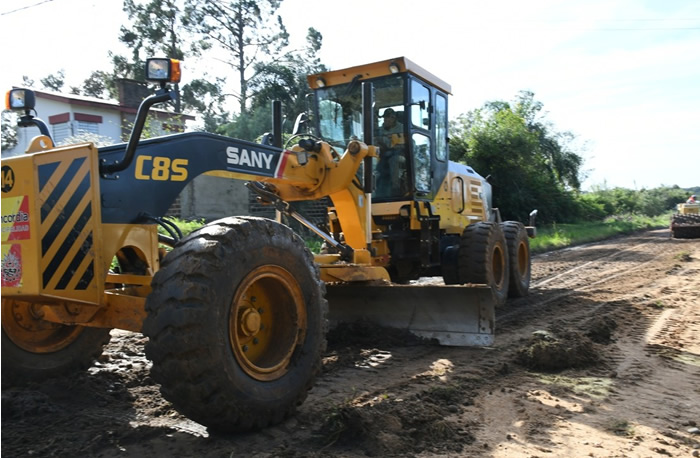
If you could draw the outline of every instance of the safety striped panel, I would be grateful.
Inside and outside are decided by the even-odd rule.
[[[45,293],[80,299],[87,289],[95,290],[95,204],[91,187],[92,177],[90,159],[85,156],[66,155],[64,160],[37,165],[40,219],[41,284]]]

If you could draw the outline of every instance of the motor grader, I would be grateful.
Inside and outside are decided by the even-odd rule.
[[[689,201],[689,202],[677,204],[676,212],[671,217],[670,229],[672,238],[700,238],[700,203]]]
[[[313,108],[298,119],[294,144],[282,146],[280,105],[275,103],[272,132],[259,144],[198,131],[139,140],[149,109],[176,96],[169,85],[180,80],[179,62],[168,59],[148,59],[145,72],[160,88],[142,102],[128,143],[98,148],[91,142],[55,147],[46,124],[32,114],[35,95],[28,89],[14,89],[7,94],[7,106],[22,113],[18,125],[38,127],[40,132],[23,155],[2,160],[2,370],[4,382],[48,377],[89,366],[101,352],[114,328],[143,333],[148,339],[145,350],[164,397],[190,418],[216,431],[244,431],[276,423],[289,416],[304,399],[320,368],[329,324],[361,318],[404,329],[449,346],[489,345],[494,341],[495,307],[509,296],[527,295],[530,279],[529,239],[535,229],[513,221],[501,222],[499,212],[491,204],[491,186],[471,167],[448,160],[448,85],[404,57],[307,77],[314,94]],[[223,218],[209,223],[185,237],[165,215],[184,187],[199,175],[245,180],[261,201],[298,220],[325,240],[325,250],[314,256],[299,236],[279,221],[248,216]],[[327,224],[316,225],[293,209],[291,202],[330,198]],[[389,135],[383,123],[393,114],[398,119]],[[417,281],[423,277],[437,277],[441,283]],[[376,146],[382,136],[389,144]]]

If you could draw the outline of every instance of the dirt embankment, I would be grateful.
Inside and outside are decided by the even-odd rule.
[[[486,349],[445,348],[372,327],[347,326],[331,333],[322,375],[298,415],[275,427],[257,433],[221,437],[209,435],[206,429],[175,412],[159,395],[158,386],[150,379],[141,335],[117,331],[100,361],[87,373],[22,387],[2,387],[2,457],[37,456],[182,456],[220,457],[239,456],[321,457],[330,456],[485,456],[500,457],[593,456],[597,457],[700,456],[700,242],[670,239],[667,231],[653,231],[595,244],[543,254],[534,258],[531,294],[498,311],[496,345]]]

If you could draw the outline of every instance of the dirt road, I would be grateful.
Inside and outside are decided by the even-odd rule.
[[[496,345],[486,349],[446,348],[423,343],[392,332],[367,327],[342,328],[331,333],[322,375],[296,417],[259,433],[222,437],[209,435],[206,429],[175,412],[150,378],[141,335],[116,331],[102,359],[88,373],[23,387],[2,387],[2,457],[26,456],[96,457],[153,456],[187,457],[464,456],[513,457],[611,457],[700,456],[700,240],[671,240],[667,231],[661,229],[534,257],[531,295],[498,311]]]

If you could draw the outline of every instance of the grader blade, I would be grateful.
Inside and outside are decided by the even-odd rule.
[[[694,238],[700,238],[700,214],[673,214],[671,222],[671,233],[672,237],[677,238],[691,239]],[[689,205],[685,205],[687,208]]]
[[[406,330],[420,337],[437,340],[441,345],[452,346],[489,346],[493,344],[495,324],[495,302],[490,287],[402,285],[378,285],[336,284],[327,286],[327,298],[329,303],[331,327],[343,322],[348,323],[360,320],[366,320],[384,326]]]

